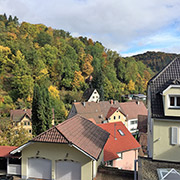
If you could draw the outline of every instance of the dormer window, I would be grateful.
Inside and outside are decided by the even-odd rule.
[[[170,95],[169,98],[170,102],[170,106],[168,107],[173,108],[180,108],[180,96],[174,95]]]

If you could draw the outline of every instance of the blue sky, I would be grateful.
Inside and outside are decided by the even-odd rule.
[[[100,41],[106,48],[114,50],[124,56],[128,56],[146,52],[147,51],[159,51],[175,53],[180,53],[180,0],[106,0],[32,0],[0,0],[0,14],[6,13],[8,15],[18,16],[20,22],[24,21],[37,24],[41,23],[56,29],[62,29],[71,33],[73,37],[86,36],[93,39],[95,41]]]

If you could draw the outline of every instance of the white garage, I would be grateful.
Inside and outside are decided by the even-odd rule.
[[[28,178],[32,178],[47,179],[51,179],[51,174],[52,164],[50,160],[42,158],[29,158],[28,161]]]
[[[69,161],[56,161],[56,180],[81,180],[81,164],[79,162]]]

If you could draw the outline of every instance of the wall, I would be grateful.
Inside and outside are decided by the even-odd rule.
[[[137,159],[138,159],[138,150],[131,150],[129,151],[123,152],[122,155],[122,159],[119,158],[113,161],[113,167],[116,167],[121,168],[125,170],[134,170],[134,160]]]
[[[92,160],[88,157],[73,147],[68,146],[70,145],[65,144],[45,143],[35,143],[28,146],[24,149],[22,151],[22,167],[21,171],[22,175],[22,178],[27,178],[28,172],[28,158],[32,157],[40,157],[52,160],[52,179],[55,179],[55,161],[57,160],[64,159],[77,161],[81,163],[81,179],[84,180],[92,180]],[[39,155],[37,156],[36,155],[39,150]],[[68,156],[67,158],[67,154],[68,152]]]
[[[94,91],[88,100],[88,102],[99,102],[100,98],[100,96],[98,92],[96,91],[98,90],[94,90]]]
[[[154,119],[153,134],[153,159],[165,160],[176,161],[180,161],[180,148],[179,144],[177,145],[171,145],[170,141],[171,139],[170,133],[171,131],[171,127],[174,126],[180,127],[180,121],[176,120],[177,121],[169,120],[160,120]],[[178,134],[178,137],[180,137],[180,134]],[[180,142],[179,140],[178,142]]]
[[[24,117],[21,121],[17,122],[17,126],[20,127],[21,126],[29,132],[29,130],[31,135],[32,133],[32,124],[30,119],[26,116],[24,116]],[[26,125],[24,125],[24,122],[26,122]],[[29,126],[28,124],[29,122]],[[15,128],[16,128],[16,127],[15,126]]]
[[[120,122],[124,123],[127,128],[127,126],[126,117],[118,110],[116,111],[110,116],[109,120],[110,124],[112,122]],[[114,121],[114,117],[115,115],[116,119]],[[120,115],[120,120],[119,118]]]
[[[98,168],[98,170],[97,177],[93,180],[134,180],[134,173],[133,171],[121,170],[116,168],[108,167],[102,167]]]

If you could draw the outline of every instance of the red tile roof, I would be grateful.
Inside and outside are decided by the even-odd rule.
[[[107,161],[115,159],[119,157],[117,154],[117,153],[127,151],[134,149],[140,148],[140,145],[128,130],[122,122],[118,122],[114,123],[110,123],[102,124],[97,125],[105,130],[110,133],[110,136],[104,148],[104,161]],[[124,133],[124,136],[120,135],[121,134],[117,131],[120,130]]]
[[[0,157],[9,157],[12,155],[8,154],[13,150],[17,148],[18,147],[12,146],[0,146]]]
[[[112,114],[114,114],[115,111],[119,109],[115,107],[111,107],[108,112],[106,116],[107,120]]]
[[[46,131],[46,132],[42,133],[33,139],[32,141],[42,142],[67,143],[69,143],[76,146],[78,148],[82,150],[92,157],[96,159],[98,159],[101,152],[109,136],[109,133],[97,126],[92,122],[79,115],[76,115],[71,118]]]

